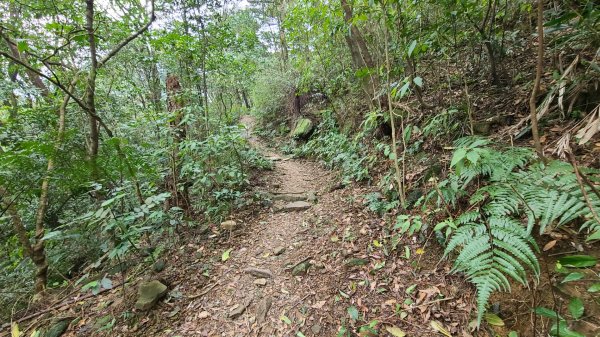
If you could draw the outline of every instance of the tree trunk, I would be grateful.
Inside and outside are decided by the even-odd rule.
[[[539,93],[542,74],[543,70],[544,48],[543,15],[544,0],[538,0],[537,19],[538,44],[537,53],[536,75],[533,88],[529,102],[532,133],[535,148],[540,158],[544,159],[543,149],[540,140],[536,106],[538,93]]]
[[[245,106],[248,110],[251,109],[251,106],[245,90],[243,90],[242,88],[241,93],[244,103]]]
[[[92,171],[92,180],[97,180],[99,175],[97,164],[97,159],[99,148],[99,125],[96,117],[95,94],[95,85],[98,65],[94,29],[94,0],[86,0],[86,23],[85,28],[88,35],[88,40],[90,52],[90,69],[88,73],[87,84],[84,97],[84,101],[87,107],[89,131],[89,141],[88,154]]]
[[[202,33],[203,44],[202,49],[202,59],[201,63],[202,71],[202,88],[204,100],[203,101],[204,116],[205,122],[205,128],[206,136],[208,136],[210,131],[209,118],[209,112],[208,103],[209,105],[208,95],[207,78],[206,67],[207,49],[206,47],[207,43],[205,27],[204,22],[200,16],[199,20]]]
[[[179,145],[186,137],[186,127],[181,124],[183,117],[182,110],[184,106],[181,95],[182,89],[177,75],[169,75],[166,80],[167,102],[167,108],[169,112],[173,114],[171,124],[171,128],[173,136],[173,143],[171,172],[171,176],[167,178],[167,185],[170,190],[172,195],[169,205],[179,207],[187,211],[189,208],[189,197],[186,185],[187,184],[183,183],[184,187],[182,191],[179,191],[179,187],[183,184],[180,180],[181,170],[181,160],[179,152]]]
[[[352,7],[348,4],[347,0],[340,0],[344,15],[344,21],[350,28],[350,33],[345,35],[346,42],[350,50],[353,62],[357,70],[366,68],[369,70],[368,75],[363,81],[363,88],[369,97],[369,105],[373,105],[371,102],[380,86],[378,76],[372,72],[375,65],[372,57],[367,47],[365,40],[357,27],[352,21],[353,13]],[[380,99],[379,106],[380,108],[385,106]]]

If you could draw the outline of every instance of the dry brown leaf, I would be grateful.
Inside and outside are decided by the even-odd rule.
[[[311,306],[312,308],[316,309],[320,309],[325,305],[326,301],[319,301],[317,302]]]
[[[549,242],[543,247],[543,251],[547,251],[551,249],[556,245],[557,241],[558,240],[553,240]]]

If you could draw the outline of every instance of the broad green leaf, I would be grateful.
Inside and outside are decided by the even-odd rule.
[[[504,326],[505,324],[503,320],[498,316],[492,313],[486,313],[484,316],[485,321],[489,324],[495,326]]]
[[[223,253],[221,259],[224,263],[226,261],[230,258],[230,254],[233,249],[234,248],[231,248],[229,249],[224,252]]]
[[[414,78],[413,81],[417,86],[422,87],[423,87],[423,81],[421,77],[418,76]]]
[[[591,293],[600,292],[600,283],[594,283],[586,290]]]
[[[405,83],[401,88],[400,93],[400,98],[404,97],[409,88],[410,84],[410,82]]]
[[[450,167],[454,167],[457,163],[464,159],[467,153],[467,150],[464,148],[458,148],[454,153],[451,162]]]
[[[563,320],[560,320],[557,325],[556,323],[551,327],[550,331],[550,335],[554,336],[567,337],[585,337],[584,335],[574,331],[570,330],[567,325],[567,322]]]
[[[111,289],[113,288],[113,284],[111,280],[105,277],[101,280],[101,282],[100,283],[102,287],[102,288],[107,289]]]
[[[508,335],[508,337],[518,337],[518,333],[515,331],[510,331]]]
[[[417,286],[417,284],[414,284],[410,286],[405,290],[405,293],[410,295],[410,294],[414,293],[415,290]]]
[[[592,267],[596,265],[597,259],[591,256],[587,255],[574,255],[572,256],[568,256],[560,258],[559,261],[561,265],[569,267],[581,268],[588,267]]]
[[[359,313],[356,307],[352,306],[347,308],[347,311],[351,319],[354,321],[358,320],[359,314]]]
[[[385,328],[387,332],[396,337],[402,337],[406,336],[406,333],[402,330],[399,328],[395,326],[386,326],[386,328]]]
[[[299,330],[296,334],[297,337],[307,337],[301,332]]]
[[[550,309],[543,307],[536,307],[534,311],[535,311],[535,313],[541,316],[553,319],[562,319],[560,315],[559,315],[554,311]]]
[[[568,308],[570,313],[573,318],[577,320],[577,319],[581,318],[584,312],[584,308],[583,301],[579,298],[573,298],[569,303]]]
[[[17,42],[17,47],[19,52],[22,53],[29,50],[29,46],[26,40],[21,40]]]
[[[413,52],[414,52],[415,48],[417,44],[417,41],[415,40],[413,40],[408,49],[408,53],[407,53],[409,57],[411,57]]]
[[[579,272],[575,272],[568,274],[563,280],[561,283],[565,283],[574,281],[582,279],[584,276],[584,274]]]

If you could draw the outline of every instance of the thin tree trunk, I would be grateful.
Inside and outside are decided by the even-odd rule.
[[[540,140],[536,106],[538,93],[539,93],[542,74],[543,70],[544,48],[543,17],[543,12],[544,0],[538,0],[537,17],[537,25],[538,41],[537,56],[536,75],[533,88],[529,102],[532,133],[535,148],[540,158],[545,159]]]
[[[173,114],[171,125],[173,136],[172,162],[171,169],[171,176],[167,183],[171,185],[170,188],[173,195],[171,199],[170,204],[181,208],[185,210],[189,209],[188,204],[189,198],[187,190],[184,186],[183,192],[179,192],[179,187],[182,183],[180,180],[181,171],[179,149],[179,144],[185,140],[187,132],[185,126],[181,124],[183,117],[182,113],[183,105],[181,94],[182,89],[178,78],[174,74],[167,77],[166,83],[168,106],[168,111]]]
[[[348,4],[347,0],[340,0],[344,15],[344,21],[350,28],[350,33],[345,35],[346,42],[350,50],[353,61],[357,69],[368,69],[368,75],[363,82],[363,88],[369,97],[369,105],[372,106],[372,101],[379,87],[379,77],[371,71],[375,65],[372,56],[360,31],[352,21],[353,17],[353,12],[352,7]],[[388,104],[382,104],[381,100],[378,100],[379,108]]]
[[[95,86],[98,64],[94,28],[94,0],[86,0],[86,23],[85,28],[87,32],[90,52],[90,69],[88,73],[87,84],[84,97],[84,101],[87,107],[89,131],[89,143],[88,154],[92,170],[92,179],[97,181],[98,177],[97,159],[99,148],[99,129],[98,122],[96,118],[95,93]]]
[[[206,67],[207,49],[206,47],[207,43],[205,27],[202,17],[199,17],[200,27],[201,27],[203,43],[202,50],[202,59],[201,63],[202,71],[202,85],[204,101],[203,100],[203,105],[205,124],[205,129],[207,138],[210,132],[209,117],[209,112],[208,103],[209,105],[208,97],[207,78]]]
[[[390,121],[392,132],[392,148],[394,156],[393,161],[395,172],[396,181],[398,186],[398,194],[402,208],[406,207],[406,202],[404,186],[404,175],[402,170],[400,169],[398,161],[399,159],[398,154],[394,113],[392,106],[392,99],[390,89],[391,83],[390,79],[391,65],[389,54],[389,34],[386,22],[384,20],[384,34],[385,32],[384,42],[386,67],[387,77],[386,75],[387,83],[387,97],[388,111],[390,115]],[[404,129],[404,124],[402,121],[402,129]],[[404,132],[402,132],[402,138],[404,136]],[[382,6],[385,13],[385,7]]]
[[[241,92],[241,93],[244,103],[245,106],[248,110],[251,109],[251,106],[247,96],[246,91],[242,89]]]

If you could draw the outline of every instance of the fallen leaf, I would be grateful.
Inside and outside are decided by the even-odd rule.
[[[440,322],[436,321],[431,321],[430,324],[433,329],[448,337],[452,337],[452,336],[449,331],[445,329],[443,325]]]
[[[312,308],[316,309],[320,309],[325,305],[326,301],[319,301],[317,302],[311,306]]]
[[[496,315],[492,313],[486,313],[484,316],[485,321],[489,324],[495,326],[504,326],[505,324],[503,320],[499,317]]]
[[[280,317],[280,321],[281,320],[285,323],[289,325],[293,324],[292,323],[290,319],[286,316],[282,314]]]
[[[549,242],[543,247],[543,251],[547,251],[551,249],[556,245],[557,241],[558,240],[553,240]]]
[[[230,254],[233,249],[234,248],[231,248],[229,249],[224,252],[223,253],[221,258],[223,262],[227,261],[230,257]]]

